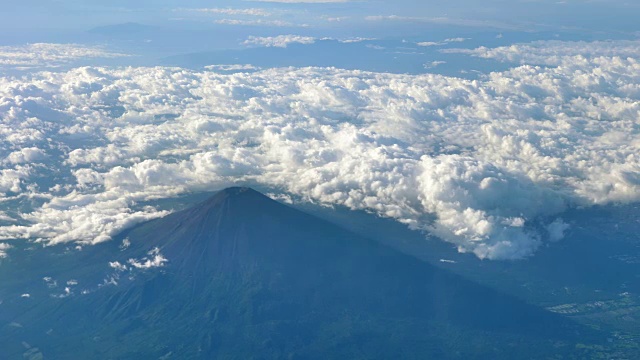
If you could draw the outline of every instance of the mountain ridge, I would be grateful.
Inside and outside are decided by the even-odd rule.
[[[73,350],[80,349],[85,356],[117,358],[156,358],[172,352],[179,358],[283,358],[384,358],[501,359],[538,358],[566,350],[580,338],[592,338],[595,334],[561,317],[469,281],[273,200],[249,188],[236,187],[223,190],[195,206],[140,225],[116,237],[116,241],[51,259],[48,266],[54,266],[56,261],[68,261],[67,270],[56,275],[61,281],[73,276],[81,284],[103,282],[85,295],[78,291],[72,296],[47,300],[33,291],[37,304],[28,307],[22,301],[13,305],[10,321],[23,327],[0,327],[0,335],[35,345],[44,353],[60,359],[77,357]],[[85,337],[95,339],[75,348],[64,339]],[[520,354],[522,343],[531,348]]]

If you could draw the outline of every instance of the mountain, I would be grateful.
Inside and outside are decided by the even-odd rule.
[[[462,278],[354,234],[335,225],[279,203],[249,188],[227,188],[196,206],[138,226],[119,235],[114,241],[78,250],[63,246],[41,249],[30,247],[12,253],[9,261],[0,264],[0,299],[0,342],[7,358],[98,359],[150,359],[275,358],[308,359],[344,358],[485,359],[541,359],[574,354],[578,343],[598,342],[599,334],[558,316]]]

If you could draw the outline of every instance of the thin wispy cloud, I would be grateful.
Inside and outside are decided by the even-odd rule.
[[[279,20],[252,20],[230,19],[219,19],[214,21],[215,23],[223,25],[249,26],[256,26],[279,27],[309,27],[309,25],[307,24],[292,23],[287,21]]]
[[[280,36],[268,37],[260,37],[252,36],[243,42],[243,45],[248,46],[275,47],[286,48],[288,45],[296,43],[301,44],[311,44],[315,43],[317,39],[313,37],[296,35],[278,35]]]
[[[116,58],[130,56],[122,53],[112,52],[97,46],[85,46],[77,44],[63,44],[35,43],[21,46],[0,46],[0,67],[24,68],[39,67],[58,67],[70,63],[74,61],[99,58]]]
[[[442,41],[436,42],[420,42],[416,43],[416,45],[424,47],[437,46],[441,46],[453,43],[458,43],[470,40],[469,38],[465,38],[460,37],[456,38],[452,38],[446,39]]]
[[[255,16],[266,17],[274,15],[272,12],[265,9],[255,8],[198,8],[192,9],[183,8],[173,10],[179,12],[192,12],[205,14],[224,15],[240,15]]]

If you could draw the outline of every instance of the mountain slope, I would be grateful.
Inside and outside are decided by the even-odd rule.
[[[59,359],[87,356],[95,358],[377,358],[469,358],[488,359],[541,358],[574,351],[574,342],[587,342],[593,334],[563,318],[475,284],[349,232],[334,225],[281,204],[247,188],[227,188],[195,207],[138,226],[122,234],[116,241],[75,252],[61,250],[45,259],[33,261],[46,263],[50,280],[38,291],[32,284],[29,299],[18,297],[31,285],[24,284],[19,292],[0,294],[9,300],[1,308],[0,319],[5,325],[0,332],[14,355],[22,357],[25,341],[46,356]],[[62,294],[50,281],[71,284]]]

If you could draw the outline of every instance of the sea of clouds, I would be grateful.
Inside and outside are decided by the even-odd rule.
[[[640,196],[640,43],[610,42],[610,47],[623,49],[620,57],[600,43],[552,43],[545,47],[538,43],[493,49],[478,48],[471,55],[525,63],[475,80],[435,75],[403,75],[323,68],[280,68],[230,74],[216,72],[214,67],[199,72],[177,68],[112,68],[84,67],[62,72],[39,72],[19,77],[0,77],[0,236],[0,240],[35,239],[48,243],[78,242],[88,244],[106,241],[127,226],[166,214],[144,202],[199,191],[209,191],[235,184],[258,184],[319,203],[366,210],[401,221],[412,228],[424,230],[484,259],[518,259],[532,255],[544,242],[560,240],[569,226],[561,218],[565,209],[596,204],[639,202]],[[547,66],[526,65],[528,58]],[[0,255],[9,246],[0,245]]]

